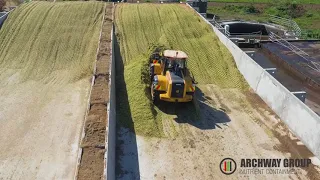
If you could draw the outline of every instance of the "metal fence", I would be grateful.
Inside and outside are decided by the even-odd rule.
[[[208,21],[210,22],[210,23],[219,29],[224,29],[224,33],[228,38],[230,36],[230,32],[228,30],[221,26],[221,24],[214,20],[216,19],[214,18]]]
[[[293,20],[281,17],[272,15],[269,15],[269,18],[271,22],[281,25],[287,28],[291,31],[294,32],[295,35],[299,37],[301,36],[301,30],[297,23],[294,21]]]
[[[305,60],[309,67],[318,72],[320,72],[320,63],[315,61],[315,59],[305,52],[291,43],[277,35],[277,34],[270,32],[269,37],[269,38],[271,41],[280,45],[287,48],[296,54],[301,57]]]

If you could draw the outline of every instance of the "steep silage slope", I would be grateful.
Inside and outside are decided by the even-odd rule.
[[[189,55],[188,66],[197,81],[201,84],[210,84],[212,83],[224,88],[238,88],[242,89],[247,86],[242,76],[237,69],[230,53],[213,33],[209,26],[204,22],[190,9],[184,5],[154,4],[123,4],[117,6],[115,13],[117,31],[122,57],[124,64],[124,78],[120,77],[117,79],[119,84],[123,78],[125,83],[121,85],[120,91],[127,89],[127,98],[124,92],[119,92],[118,95],[121,106],[119,106],[120,111],[119,115],[122,122],[128,124],[126,119],[132,117],[132,120],[135,124],[135,129],[140,133],[155,136],[161,135],[162,127],[161,121],[154,120],[160,118],[162,113],[158,111],[157,107],[153,107],[147,97],[144,90],[145,84],[143,81],[143,75],[148,67],[147,65],[149,53],[148,49],[153,45],[159,45],[174,49],[185,51]],[[128,98],[128,107],[124,106]],[[129,110],[131,114],[125,112]]]
[[[90,81],[95,61],[102,18],[103,4],[96,2],[64,2],[60,3],[40,2],[25,3],[11,13],[0,31],[0,135],[0,179],[72,179],[75,172],[80,135],[88,99],[88,95],[90,87]]]
[[[207,84],[212,83],[218,84],[224,87],[243,87],[243,80],[235,65],[231,54],[213,33],[210,27],[205,23],[188,8],[184,5],[149,5],[151,4],[131,5],[121,5],[117,7],[116,14],[116,22],[119,34],[120,42],[126,65],[137,60],[141,61],[140,56],[147,53],[150,45],[155,44],[163,45],[170,48],[184,50],[189,56],[188,66],[194,75],[199,83]]]

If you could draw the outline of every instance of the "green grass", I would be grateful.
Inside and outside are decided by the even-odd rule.
[[[208,7],[208,13],[212,13],[217,15],[221,17],[221,19],[235,19],[252,20],[260,22],[268,22],[269,20],[270,15],[274,15],[283,17],[287,18],[291,18],[286,12],[280,10],[275,7],[267,7],[262,9],[261,8],[259,12],[255,13],[250,13],[246,10],[250,7],[248,6],[230,5],[227,5],[223,6],[218,6],[220,7],[214,6]],[[305,9],[304,11],[300,11],[300,13],[299,17],[292,18],[300,27],[303,31],[305,31],[316,34],[320,34],[320,11],[318,11],[310,9]]]
[[[148,68],[147,64],[149,53],[149,48],[156,44],[170,48],[184,51],[189,55],[188,66],[198,83],[203,84],[208,84],[212,83],[224,88],[247,88],[247,85],[235,65],[232,56],[206,23],[190,9],[186,5],[152,4],[122,4],[116,6],[115,17],[115,21],[117,30],[117,34],[120,44],[121,53],[124,63],[124,87],[117,87],[120,89],[126,89],[128,97],[124,96],[120,93],[117,96],[121,104],[128,100],[129,105],[126,109],[131,112],[119,111],[119,122],[126,123],[130,117],[132,119],[136,133],[149,136],[158,136],[162,134],[161,112],[157,107],[153,107],[145,90],[148,85],[144,81],[142,77],[143,71]],[[131,117],[127,116],[131,113]]]
[[[275,3],[279,1],[277,0],[207,0],[210,2],[225,2],[240,3],[238,2],[245,3]],[[295,0],[296,3],[303,4],[320,4],[320,1],[318,0]]]
[[[268,20],[268,16],[267,14],[253,13],[249,13],[245,11],[245,6],[227,5],[225,6],[212,6],[208,7],[207,12],[208,13],[212,13],[218,16],[222,19],[238,19],[251,20],[262,21],[266,21]]]
[[[9,77],[14,74],[21,74],[17,80],[20,82],[35,80],[45,83],[67,83],[76,81],[89,76],[93,73],[93,67],[96,56],[103,8],[103,3],[97,2],[65,2],[61,3],[41,2],[30,2],[20,6],[11,13],[0,31],[0,81]]]

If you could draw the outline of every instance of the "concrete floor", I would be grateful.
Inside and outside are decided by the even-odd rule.
[[[177,105],[167,109],[168,111],[166,116],[162,117],[162,121],[165,137],[160,138],[139,136],[127,129],[122,127],[118,128],[117,151],[117,179],[125,180],[152,179],[158,180],[169,179],[186,179],[190,180],[199,179],[293,179],[312,179],[319,178],[319,167],[313,167],[305,169],[298,168],[294,168],[294,174],[242,174],[239,167],[234,174],[227,176],[220,171],[219,166],[222,159],[229,157],[234,159],[240,167],[240,158],[302,158],[313,157],[312,153],[295,137],[288,130],[281,122],[268,108],[261,99],[249,93],[251,99],[250,103],[244,94],[234,89],[222,89],[213,85],[200,86],[203,95],[197,94],[198,103],[200,107],[201,120],[192,120],[184,110]]]
[[[253,58],[261,67],[266,68],[275,68],[277,69],[276,73],[274,77],[281,83],[289,90],[293,92],[296,91],[305,91],[307,94],[305,104],[309,107],[316,113],[320,116],[320,92],[318,92],[310,88],[304,84],[298,79],[289,74],[278,65],[274,63],[266,56],[262,53],[260,49],[248,48],[243,48],[244,51],[253,51],[255,52]]]
[[[74,178],[78,157],[79,143],[85,112],[87,105],[90,84],[87,78],[75,83],[61,86],[56,84],[44,84],[33,81],[29,81],[21,84],[13,85],[8,85],[3,88],[0,87],[0,152],[0,179],[72,179]]]

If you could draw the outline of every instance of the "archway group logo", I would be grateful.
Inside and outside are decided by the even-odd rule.
[[[231,158],[224,158],[220,163],[220,168],[221,172],[227,175],[229,175],[233,174],[236,170],[237,169],[237,165],[235,161]]]
[[[311,159],[286,159],[288,158],[283,159],[261,158],[256,158],[250,159],[246,158],[241,160],[239,164],[239,174],[252,174],[256,175],[261,174],[292,174],[297,173],[300,167],[301,168],[307,168],[312,163]],[[220,163],[220,168],[221,172],[227,175],[229,175],[233,174],[236,170],[237,169],[237,165],[234,159],[230,158],[224,158]]]

